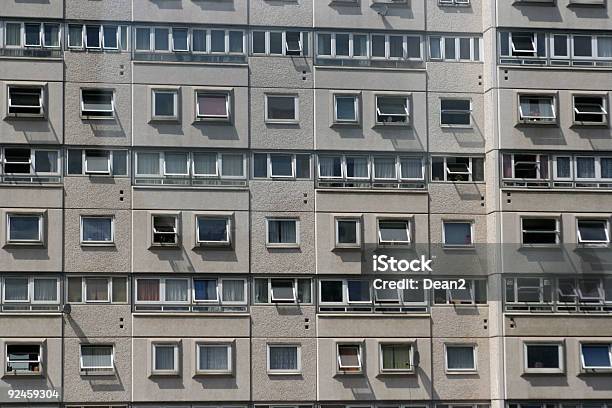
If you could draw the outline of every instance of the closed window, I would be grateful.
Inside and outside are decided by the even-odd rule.
[[[6,374],[17,374],[42,375],[42,348],[40,344],[6,344]]]
[[[531,343],[526,343],[524,346],[525,360],[525,372],[540,373],[549,373],[562,372],[564,368],[563,363],[563,348],[561,344]]]
[[[340,373],[349,374],[360,374],[363,370],[362,344],[337,344],[337,368]]]
[[[402,96],[376,96],[376,124],[388,124],[405,125],[409,124],[409,101],[408,97]]]
[[[381,373],[394,373],[411,372],[413,371],[412,358],[412,348],[411,344],[405,343],[392,344],[382,343],[380,345],[380,369]]]
[[[267,350],[268,352],[268,372],[272,374],[296,374],[301,372],[301,350],[300,346],[296,345],[268,344]]]
[[[81,219],[81,244],[112,244],[114,241],[114,218],[110,217],[94,216],[96,217],[82,216]]]
[[[467,372],[476,371],[476,351],[474,345],[449,345],[445,345],[446,365],[446,370],[449,372]]]
[[[162,246],[176,246],[178,243],[178,216],[172,215],[157,214],[152,216],[152,244]]]
[[[127,303],[127,277],[89,277],[71,276],[66,279],[67,287],[66,291],[68,303]]]
[[[606,245],[610,243],[609,230],[609,225],[608,220],[602,219],[578,219],[577,223],[578,243],[585,244]]]
[[[196,119],[200,120],[221,121],[230,121],[230,94],[227,92],[196,92]]]
[[[44,93],[42,87],[30,87],[14,86],[8,86],[8,114],[11,116],[22,117],[42,117],[44,114]]]
[[[507,303],[548,303],[552,302],[552,291],[553,284],[551,279],[528,277],[523,278],[510,278],[506,279],[505,297]]]
[[[88,119],[108,119],[114,117],[114,93],[112,90],[94,89],[81,89],[81,117]]]
[[[220,279],[212,279],[198,278],[193,280],[194,302],[200,303],[244,304],[246,301],[246,281],[243,279],[232,279],[228,278]]]
[[[443,242],[445,247],[469,247],[473,245],[473,224],[469,221],[443,221]]]
[[[152,374],[159,375],[177,375],[179,371],[179,348],[178,344],[153,344],[152,347],[153,354],[152,361]]]
[[[303,56],[308,55],[308,32],[288,31],[284,32],[274,31],[252,31],[252,53],[255,55],[272,55]]]
[[[265,117],[267,122],[297,122],[299,119],[299,99],[297,95],[266,95],[265,100]]]
[[[573,95],[573,115],[575,124],[586,125],[603,125],[607,123],[607,117],[608,115],[605,96]]]
[[[178,28],[172,27],[172,50],[176,52],[185,52],[189,51],[189,30],[186,28]]]
[[[152,91],[152,119],[159,120],[178,120],[178,90],[157,89]]]
[[[40,214],[23,214],[9,213],[7,216],[7,243],[14,244],[42,244],[43,240],[43,216]]]
[[[86,48],[91,49],[101,49],[101,26],[97,25],[85,25],[85,42]]]
[[[57,278],[37,277],[5,277],[4,282],[3,301],[6,303],[54,304],[59,303],[59,281]]]
[[[268,154],[264,153],[255,153],[253,156],[253,178],[285,179],[290,178],[307,179],[311,177],[310,158],[310,154],[290,154],[272,153]]]
[[[339,124],[355,124],[359,123],[359,98],[357,95],[341,94],[334,94],[334,123]]]
[[[197,349],[197,374],[231,374],[233,371],[232,345],[230,344],[201,343],[196,345]]]
[[[203,245],[208,245],[227,246],[231,244],[231,221],[229,217],[202,216],[198,216],[196,221],[197,225],[197,232],[196,230],[198,244]]]
[[[267,239],[266,244],[269,246],[295,246],[299,245],[299,221],[295,219],[266,219],[267,231]]]
[[[361,222],[359,218],[335,218],[335,235],[336,237],[335,246],[339,248],[345,247],[346,248],[359,248],[361,245]]]
[[[526,95],[519,95],[519,118],[521,122],[532,124],[553,124],[557,123],[555,96]]]
[[[585,343],[581,343],[581,364],[583,369],[595,371],[600,370],[612,370],[612,344],[596,343],[591,344]]]
[[[440,122],[442,126],[471,126],[471,101],[468,99],[440,99]]]
[[[80,345],[80,367],[82,371],[110,371],[114,370],[114,349],[112,345]]]
[[[398,219],[377,219],[378,229],[378,245],[409,245],[411,236],[410,231],[410,221]]]
[[[554,218],[521,218],[522,236],[522,243],[525,245],[557,245],[560,241],[559,219]]]

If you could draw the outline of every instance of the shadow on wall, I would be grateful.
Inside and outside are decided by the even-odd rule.
[[[52,122],[48,120],[35,121],[31,120],[22,121],[18,119],[10,119],[5,121],[13,128],[14,133],[21,133],[26,141],[31,144],[44,143],[53,143],[62,144],[63,142],[59,137],[56,130],[53,126]]]
[[[530,21],[539,22],[562,22],[563,20],[560,12],[558,8],[553,4],[552,6],[546,5],[526,5],[523,3],[518,4],[519,3],[514,2],[513,7],[518,9],[522,15]]]
[[[126,138],[126,133],[118,117],[111,120],[84,120],[85,123],[89,123],[92,133],[95,137],[118,138]]]

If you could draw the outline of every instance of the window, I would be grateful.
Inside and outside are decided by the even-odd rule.
[[[574,124],[581,125],[603,125],[607,124],[607,115],[608,115],[606,103],[606,98],[603,96],[591,96],[585,95],[583,96],[573,95],[573,112]]]
[[[553,96],[527,95],[519,95],[519,119],[522,123],[537,124],[557,124],[555,97]]]
[[[41,42],[42,35],[41,28],[41,23],[24,23],[24,45],[27,47],[39,47],[42,45]]]
[[[6,344],[6,373],[11,374],[42,375],[42,346],[39,344],[26,344],[21,343],[17,344]]]
[[[411,241],[411,232],[410,228],[411,224],[409,220],[393,219],[377,219],[378,229],[378,242],[379,246],[394,245],[409,245]]]
[[[456,307],[458,305],[470,305],[487,304],[487,279],[465,279],[465,288],[441,289],[433,289],[434,305],[452,305]]]
[[[612,345],[603,343],[581,343],[581,365],[584,370],[594,371],[603,370],[607,371],[612,369]]]
[[[335,244],[336,248],[361,248],[361,220],[358,218],[335,218]]]
[[[15,148],[4,148],[4,154],[2,158],[3,168],[6,180],[6,175],[30,175],[32,174],[40,176],[47,175],[59,175],[59,151],[55,150],[33,149],[17,147]],[[23,182],[32,180],[21,177],[15,177],[15,179]]]
[[[299,374],[301,371],[301,347],[298,345],[268,344],[267,351],[268,373],[271,374]]]
[[[97,25],[85,25],[85,42],[86,48],[91,49],[101,49],[101,26]]]
[[[446,372],[472,372],[476,371],[476,358],[475,360],[476,351],[474,345],[455,345],[445,344],[446,368]]]
[[[127,165],[128,154],[126,150],[92,150],[70,149],[67,152],[67,175],[92,175],[127,176],[128,163]]]
[[[438,4],[441,6],[469,6],[470,4],[470,0],[438,0]]]
[[[549,155],[533,154],[522,154],[516,153],[514,154],[503,154],[502,160],[503,170],[503,178],[510,179],[532,179],[534,180],[549,179]]]
[[[81,89],[81,117],[85,119],[110,119],[114,117],[114,90],[92,89]]]
[[[296,303],[312,303],[312,283],[310,279],[294,278],[256,278],[254,281],[254,303],[259,304]]]
[[[380,373],[406,373],[413,372],[412,353],[412,345],[408,343],[400,343],[396,344],[390,343],[380,343]]]
[[[194,301],[197,303],[213,303],[236,304],[246,304],[246,281],[243,279],[232,279],[228,278],[220,279],[216,279],[194,278],[193,285]]]
[[[230,121],[230,92],[208,92],[198,91],[196,94],[196,120],[217,121]]]
[[[157,375],[178,375],[179,371],[179,348],[178,344],[166,344],[161,343],[157,344],[153,344],[152,347],[153,354],[152,359],[152,374]]]
[[[44,116],[44,96],[43,87],[39,86],[18,86],[8,85],[8,115],[18,117],[40,117]]]
[[[345,374],[359,374],[363,372],[363,367],[362,344],[337,344],[337,365],[338,372]]]
[[[11,213],[7,213],[7,244],[43,244],[43,218],[42,214]]]
[[[189,52],[189,35],[188,37],[189,30],[186,28],[177,28],[173,27],[171,32],[172,38],[172,50],[176,52]]]
[[[480,61],[481,37],[460,37],[438,36],[429,36],[429,59],[435,61]]]
[[[474,157],[446,156],[447,157],[433,156],[431,159],[431,173],[432,181],[461,182],[479,182],[484,181],[484,158]]]
[[[357,95],[343,94],[334,94],[334,124],[358,124],[360,120],[359,115],[359,98]]]
[[[462,126],[471,127],[471,100],[467,99],[441,99],[440,122],[441,126]]]
[[[296,178],[299,179],[308,179],[311,177],[310,160],[310,154],[290,154],[258,153],[254,153],[253,158],[253,178],[288,179]]]
[[[114,347],[111,345],[80,345],[80,365],[81,371],[90,372],[95,372],[114,371]]]
[[[267,235],[266,245],[270,247],[274,246],[285,247],[289,246],[294,247],[299,246],[299,220],[295,219],[266,219],[266,237]]]
[[[152,245],[157,246],[174,246],[178,245],[178,216],[176,215],[156,214],[152,216]]]
[[[114,218],[110,216],[109,217],[101,216],[81,216],[81,245],[106,245],[114,243]]]
[[[398,35],[372,34],[371,36],[361,33],[318,33],[317,38],[317,57],[337,59],[343,60],[342,64],[353,65],[363,65],[363,61],[359,62],[358,60],[370,59],[375,60],[390,60],[399,62],[422,61],[421,42],[421,37],[413,35]],[[357,60],[352,64],[350,61],[354,59]]]
[[[548,303],[552,302],[552,281],[549,279],[527,277],[523,278],[516,278],[506,279],[506,289],[505,293],[506,297],[506,302],[513,303]]]
[[[190,303],[190,280],[186,278],[136,278],[136,302],[141,303],[163,303],[175,305],[186,304]],[[179,311],[188,309],[177,307],[171,310]],[[158,309],[149,309],[153,311]]]
[[[127,50],[128,46],[127,42],[128,30],[128,26],[106,25],[86,25],[68,24],[68,49],[82,49],[84,44],[86,49],[91,50],[105,50],[110,51]]]
[[[178,90],[168,89],[154,89],[152,92],[152,119],[157,120],[178,120]]]
[[[303,56],[308,55],[308,32],[286,31],[287,32],[267,31],[252,31],[252,53],[255,55],[270,55]]]
[[[3,299],[4,303],[8,303],[55,304],[59,303],[59,280],[54,277],[4,277],[4,284]],[[18,309],[21,310],[28,310],[26,309]]]
[[[224,216],[214,216],[197,216],[196,221],[196,235],[198,244],[204,246],[231,246],[231,221],[230,217]]]
[[[89,277],[71,276],[66,279],[67,287],[67,303],[127,303],[127,277]]]
[[[355,156],[334,156],[322,155],[318,157],[318,176],[320,180],[333,181],[331,180],[348,181],[344,186],[351,187],[360,187],[371,180],[371,174],[373,174],[373,178],[377,183],[377,187],[381,182],[388,181],[395,181],[399,180],[404,181],[414,181],[423,179],[423,167],[422,158],[418,157],[387,156],[383,157],[374,157],[357,155]]]
[[[233,371],[233,367],[232,344],[202,343],[196,345],[197,357],[197,374],[231,374]]]
[[[558,373],[563,372],[564,368],[563,363],[563,348],[561,344],[533,343],[524,343],[524,355],[525,373]]]
[[[555,218],[521,218],[522,238],[522,245],[557,245],[560,241],[559,220]]]
[[[273,123],[293,123],[299,121],[299,97],[296,95],[265,95],[265,114],[266,122]]]
[[[425,292],[420,284],[418,289],[409,289],[405,290],[397,289],[372,289],[373,283],[368,280],[362,279],[327,279],[319,281],[319,302],[322,306],[322,311],[355,311],[359,312],[368,311],[379,311],[383,312],[396,311],[422,311],[427,302]]]
[[[443,242],[445,247],[472,247],[474,243],[473,240],[473,223],[470,221],[443,221]]]
[[[580,244],[597,245],[607,245],[610,243],[609,230],[609,224],[608,220],[602,219],[577,219],[577,225],[578,241]]]
[[[376,96],[376,124],[383,124],[408,125],[410,117],[409,112],[409,98],[405,96],[380,96]]]

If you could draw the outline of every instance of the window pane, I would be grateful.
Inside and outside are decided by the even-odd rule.
[[[160,288],[158,279],[137,279],[137,301],[160,301]]]
[[[408,221],[403,221],[379,220],[379,228],[380,242],[389,243],[406,243],[409,241],[408,230]]]
[[[25,46],[40,46],[40,24],[25,24]]]
[[[560,368],[559,353],[559,346],[555,345],[527,345],[527,368]]]
[[[243,32],[241,31],[230,31],[229,34],[229,52],[239,53],[243,53]]]
[[[592,57],[592,37],[588,36],[574,35],[573,38],[573,44],[574,56],[581,57]]]
[[[471,58],[471,51],[470,47],[471,39],[469,38],[460,38],[459,41],[460,50],[459,51],[459,58],[462,60],[470,60]]]
[[[554,35],[553,38],[554,39],[553,50],[554,56],[568,56],[567,37],[566,35]]]
[[[4,162],[5,160],[4,169],[5,173],[27,174],[31,174],[31,150],[26,148],[5,148],[4,153]]]
[[[445,55],[445,59],[456,59],[455,48],[455,42],[456,42],[455,38],[444,38]]]
[[[253,157],[253,173],[254,177],[263,178],[267,177],[268,169],[268,158],[267,154],[259,154],[255,153]]]
[[[35,151],[35,172],[40,173],[58,173],[58,151]]]
[[[155,28],[154,33],[154,41],[155,39],[154,48],[157,51],[169,51],[169,32],[170,32],[168,28]]]
[[[318,47],[317,51],[318,55],[323,55],[327,56],[331,55],[331,34],[318,34],[317,47]]]
[[[337,156],[333,157],[325,156],[320,156],[318,160],[319,160],[319,176],[324,178],[325,177],[342,177],[342,158]]]
[[[335,43],[336,47],[336,55],[339,56],[349,56],[349,52],[350,48],[349,46],[350,36],[349,34],[339,33],[337,33],[335,39],[336,39]]]
[[[269,33],[270,49],[270,54],[282,55],[283,51],[282,33],[280,32],[271,32]]]
[[[228,109],[228,102],[229,94],[223,94],[198,93],[197,99],[198,111],[198,116],[202,117],[217,118],[228,118],[229,114]]]
[[[337,303],[343,303],[343,286],[342,281],[320,281],[320,288],[321,292],[320,294],[322,302]]]
[[[595,159],[591,157],[576,157],[576,169],[578,178],[595,178]]]
[[[81,346],[81,352],[82,368],[113,368],[112,353],[112,346]]]
[[[40,373],[41,368],[40,363],[41,358],[40,345],[36,344],[6,344],[7,360],[7,373],[15,372],[34,373]]]
[[[165,301],[170,302],[186,302],[188,299],[188,281],[184,279],[165,279]]]
[[[306,154],[296,154],[296,178],[311,178],[310,163],[310,155]]]
[[[160,171],[159,160],[159,153],[148,153],[138,152],[137,155],[137,173],[140,175],[159,175]]]
[[[188,51],[188,29],[184,28],[172,28],[173,49],[176,51]]]
[[[258,54],[264,54],[266,51],[266,42],[265,38],[266,36],[266,32],[264,31],[253,31],[252,34],[252,52]]]
[[[268,220],[268,243],[278,243],[293,244],[297,243],[297,238],[296,229],[297,231],[296,221],[292,220]]]
[[[372,56],[374,57],[378,57],[383,58],[386,56],[385,51],[385,36],[383,35],[372,35],[371,40],[372,38]]]
[[[41,239],[40,234],[40,221],[41,217],[37,215],[9,215],[9,241],[37,241]]]
[[[104,25],[103,28],[103,34],[104,48],[114,49],[118,49],[118,26],[110,25]]]
[[[220,218],[198,217],[198,240],[201,242],[228,242],[228,219],[224,218]]]
[[[471,227],[471,223],[444,223],[444,245],[472,245]]]
[[[311,303],[312,299],[311,280],[309,279],[298,279],[298,302],[303,303]]]
[[[5,44],[8,46],[21,46],[21,23],[8,23],[8,21],[5,25]]]
[[[217,153],[194,153],[193,157],[194,163],[194,173],[197,175],[213,175],[213,176],[217,174]]]
[[[221,175],[225,177],[244,177],[244,158],[242,154],[222,154],[222,158]]]
[[[367,35],[363,34],[353,34],[353,56],[358,57],[364,57],[368,55],[367,44]]]
[[[225,46],[225,31],[223,30],[211,30],[211,52],[224,52],[226,51]]]
[[[354,220],[337,220],[337,238],[338,244],[358,244],[358,221]]]
[[[339,368],[346,371],[358,371],[361,369],[360,354],[360,347],[357,345],[338,345],[338,354],[340,367]]]
[[[67,286],[68,284],[67,292],[68,302],[82,302],[82,278],[78,277],[69,277],[67,280]]]
[[[143,50],[147,51],[150,50],[150,29],[146,28],[136,28],[136,50]]]
[[[274,177],[280,177],[278,176],[286,177],[290,177],[293,175],[292,160],[292,155],[273,154],[270,155],[271,169],[271,175]]]
[[[295,101],[296,97],[292,96],[273,96],[267,95],[267,118],[277,120],[296,120]]]
[[[222,345],[199,345],[199,362],[198,366],[199,370],[223,371],[230,370],[228,358],[228,346]]]
[[[271,288],[272,300],[277,301],[295,301],[294,288],[294,281],[290,280],[272,279],[271,284]]]
[[[117,151],[113,151],[113,158],[112,169],[114,175],[127,175],[127,151],[115,150]]]
[[[119,302],[123,303],[127,302],[127,279],[122,277],[118,277],[116,278],[112,278],[112,302]]]
[[[86,301],[103,301],[105,302],[109,300],[108,287],[108,280],[105,278],[88,278],[85,280],[86,284]]]
[[[336,119],[339,121],[357,121],[356,102],[356,96],[336,96],[335,100],[336,104]]]
[[[222,300],[225,302],[245,302],[244,291],[244,280],[224,279],[222,281]]]
[[[100,26],[94,25],[87,25],[86,28],[86,46],[89,48],[100,48],[101,44],[100,43]]]
[[[192,32],[192,47],[194,52],[206,52],[207,50],[206,30],[202,30],[194,29]]]
[[[165,165],[165,174],[188,175],[188,153],[170,153],[166,152],[164,155]]]
[[[441,37],[430,37],[429,40],[429,46],[430,58],[433,59],[440,59],[442,58],[441,51]]]
[[[53,302],[57,301],[57,289],[58,281],[55,279],[48,279],[38,278],[34,280],[34,296],[33,300],[40,302],[45,301],[49,301]]]
[[[381,345],[382,361],[382,368],[385,370],[407,370],[411,369],[410,358],[410,345],[396,345],[384,344]]]
[[[4,283],[4,299],[7,301],[28,301],[29,298],[28,293],[28,278],[5,278]]]
[[[59,47],[59,35],[60,29],[58,24],[50,24],[46,23],[44,26],[44,46],[49,47]]]
[[[83,241],[108,242],[112,242],[112,219],[108,218],[82,218],[82,233]]]
[[[474,348],[470,346],[453,346],[451,347],[447,347],[447,368],[450,370],[469,370],[475,368],[474,361]]]
[[[601,177],[604,179],[608,179],[612,178],[612,158],[602,158],[600,159],[601,171]]]
[[[275,346],[273,347],[269,347],[269,370],[298,370],[298,355],[296,346]]]
[[[598,37],[597,38],[597,48],[598,52],[597,56],[600,58],[612,58],[612,37],[604,37],[600,36]]]
[[[110,168],[109,166],[110,152],[103,150],[85,150],[86,172],[104,173],[108,173]]]
[[[155,361],[154,370],[166,370],[171,371],[175,370],[175,345],[154,345]]]
[[[578,227],[581,241],[602,242],[607,242],[607,225],[606,221],[602,220],[578,220]]]
[[[369,178],[368,167],[368,157],[346,157],[345,161],[346,163],[346,178]]]
[[[423,179],[423,169],[422,160],[419,158],[400,158],[401,172],[401,179]]]
[[[395,158],[380,158],[374,158],[374,175],[376,179],[397,179],[396,168],[396,163]]]
[[[196,301],[217,301],[217,281],[214,279],[194,279],[194,295]]]
[[[154,104],[154,116],[175,116],[175,97],[176,93],[174,92],[155,91],[154,96],[155,103]]]
[[[609,353],[610,346],[607,344],[598,344],[588,345],[584,344],[581,346],[582,352],[583,364],[585,368],[595,368],[599,367],[604,368],[608,368],[612,366],[612,363],[610,359],[610,351]]]
[[[350,280],[347,282],[348,290],[348,302],[371,302],[370,282],[361,280]]]

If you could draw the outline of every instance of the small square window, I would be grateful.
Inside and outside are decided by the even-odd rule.
[[[351,279],[346,281],[347,293],[347,300],[349,304],[364,303],[372,303],[371,284],[368,280],[355,280]],[[341,298],[342,293],[340,291],[340,301],[342,301]]]
[[[293,123],[298,121],[298,106],[299,100],[298,96],[290,95],[266,95],[265,101],[266,121],[269,122],[289,122]]]
[[[231,221],[229,217],[201,216],[197,216],[197,230],[196,232],[198,244],[204,246],[229,246],[231,243]]]
[[[410,244],[410,223],[408,220],[380,219],[378,221],[378,245],[406,245]]]
[[[359,344],[337,344],[337,356],[338,372],[345,374],[360,374],[363,370],[363,365],[362,346]]]
[[[80,350],[80,367],[81,371],[90,372],[97,372],[114,371],[114,353],[113,346],[109,345],[81,345]]]
[[[6,344],[6,374],[12,374],[42,375],[42,346],[39,344]]]
[[[607,117],[608,115],[606,103],[606,98],[602,96],[578,96],[576,94],[573,98],[573,115],[575,124],[584,125],[605,125],[607,122]]]
[[[81,116],[86,119],[109,119],[114,117],[114,93],[112,90],[96,89],[81,89]]]
[[[361,221],[357,218],[336,218],[335,221],[336,236],[335,245],[338,248],[359,248],[361,245]]]
[[[320,303],[343,303],[343,282],[340,280],[326,280],[324,281],[320,281]]]
[[[612,370],[612,345],[610,344],[599,343],[587,344],[583,343],[581,346],[581,358],[582,368],[586,370],[599,371],[597,370],[607,371]]]
[[[189,172],[188,164],[189,162],[189,154],[185,152],[164,152],[164,166],[163,168],[165,176],[188,176]]]
[[[557,123],[555,97],[551,96],[527,95],[519,95],[519,118],[521,122],[532,124],[553,124]]]
[[[10,116],[23,117],[42,117],[44,114],[44,110],[43,87],[31,87],[9,86],[8,89],[8,113]]]
[[[528,343],[526,343],[524,347],[525,357],[525,372],[530,373],[556,373],[563,372],[563,349],[561,344]]]
[[[114,221],[113,217],[105,217],[97,216],[93,217],[85,216],[81,216],[81,245],[108,245],[114,243]]]
[[[585,244],[606,245],[610,243],[609,232],[609,224],[607,220],[599,219],[578,219],[577,221],[578,243]]]
[[[299,221],[294,219],[266,219],[267,227],[267,239],[266,244],[269,246],[289,246],[294,247],[299,245]]]
[[[359,123],[359,98],[355,95],[336,94],[334,97],[334,123],[341,124],[354,124]]]
[[[7,243],[12,244],[42,244],[43,240],[43,218],[41,214],[13,214],[7,214]]]
[[[439,102],[441,103],[440,119],[443,126],[471,126],[471,101],[468,99],[443,99]]]
[[[152,244],[156,246],[176,246],[178,243],[178,216],[174,215],[160,215],[152,215]]]
[[[152,374],[157,375],[178,375],[179,371],[179,348],[178,344],[153,344],[152,369]]]
[[[221,121],[230,121],[230,97],[229,93],[196,92],[196,117],[198,120]]]
[[[392,344],[380,343],[380,373],[404,373],[413,371],[412,358],[412,345],[407,343],[399,344]]]
[[[294,168],[293,155],[287,154],[269,154],[270,166],[270,174],[272,178],[290,178],[294,177]]]
[[[285,51],[286,55],[294,56],[298,56],[302,54],[303,49],[302,44],[301,32],[295,32],[287,31],[285,34]]]
[[[405,125],[409,124],[409,102],[407,97],[403,96],[376,96],[376,124],[386,124]]]
[[[152,119],[157,120],[178,120],[178,90],[171,90],[157,89],[152,91]]]
[[[512,56],[536,56],[537,51],[536,44],[536,37],[534,33],[528,32],[511,32],[511,38]]]
[[[268,344],[267,350],[268,352],[268,373],[273,374],[299,374],[301,371],[301,347],[297,345]]]
[[[443,221],[443,242],[445,247],[469,247],[473,246],[473,239],[472,222],[450,221]]]
[[[197,344],[197,374],[230,374],[233,372],[232,345],[230,344],[205,344]]]
[[[106,150],[85,150],[85,174],[93,174],[110,175],[111,170],[110,169],[111,160],[110,159],[110,151]]]
[[[555,218],[521,218],[522,234],[522,243],[525,245],[557,245],[560,241],[559,221]]]
[[[445,345],[446,359],[446,370],[449,372],[471,372],[476,371],[475,349],[475,345]]]

